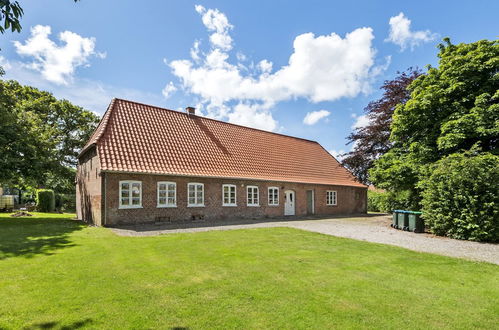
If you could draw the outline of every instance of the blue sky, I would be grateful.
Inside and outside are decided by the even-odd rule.
[[[446,35],[455,43],[497,38],[499,30],[499,1],[272,1],[111,1],[83,0],[76,4],[69,0],[26,1],[21,1],[25,11],[22,33],[6,33],[0,37],[0,63],[7,71],[6,76],[51,92],[102,115],[111,98],[119,97],[179,110],[189,106],[196,106],[201,114],[223,120],[315,140],[333,153],[349,150],[345,138],[354,126],[364,124],[363,109],[368,102],[380,96],[379,87],[384,80],[393,78],[397,72],[413,66],[437,65],[437,45]]]

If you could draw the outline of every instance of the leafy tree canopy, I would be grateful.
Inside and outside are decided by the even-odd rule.
[[[378,187],[396,191],[410,188],[417,204],[421,195],[416,183],[429,174],[427,166],[453,153],[461,153],[471,149],[498,154],[499,122],[499,42],[484,40],[468,44],[453,45],[447,38],[444,44],[439,45],[439,68],[429,67],[427,74],[419,76],[409,87],[411,94],[410,99],[405,103],[397,106],[394,114],[391,134],[392,148],[375,163],[375,167],[370,172],[370,178]]]
[[[72,190],[74,178],[74,169],[76,165],[78,152],[83,146],[97,125],[99,118],[93,113],[73,104],[66,100],[57,100],[51,93],[45,92],[29,86],[23,86],[15,81],[6,81],[0,80],[0,143],[0,182],[23,187],[29,186],[36,187],[49,187],[61,192],[68,192]]]
[[[410,68],[406,71],[398,74],[394,79],[385,81],[381,88],[384,91],[381,99],[370,102],[364,110],[369,120],[369,124],[363,127],[358,128],[347,137],[349,143],[354,143],[354,148],[346,156],[341,163],[350,170],[362,183],[369,183],[368,171],[372,166],[374,161],[387,152],[392,147],[392,143],[389,139],[392,119],[393,114],[397,105],[405,103],[410,98],[410,93],[407,88],[414,79],[421,75],[421,70]]]

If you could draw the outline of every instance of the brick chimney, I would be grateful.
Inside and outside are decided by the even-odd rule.
[[[195,115],[195,112],[196,108],[192,107],[186,107],[186,111],[188,115]]]

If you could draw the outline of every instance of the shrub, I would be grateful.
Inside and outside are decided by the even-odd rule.
[[[448,236],[452,238],[495,242],[499,242],[499,156],[486,153],[476,156],[470,156],[470,154],[453,154],[435,163],[426,179],[421,181],[420,186],[423,190],[422,195],[423,215],[427,225],[435,234]]]
[[[372,191],[368,191],[368,211],[375,212],[390,212],[396,209],[417,210],[417,208],[412,201],[411,195],[410,191],[392,192],[387,191],[385,192]]]
[[[76,208],[76,195],[74,194],[55,194],[55,208],[58,210],[65,212],[75,212]]]
[[[36,198],[37,210],[41,212],[53,212],[55,209],[55,196],[53,190],[45,189],[38,189],[36,192]]]

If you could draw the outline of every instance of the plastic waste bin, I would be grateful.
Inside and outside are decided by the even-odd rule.
[[[424,221],[421,217],[422,212],[409,212],[408,216],[409,226],[408,230],[412,232],[419,233],[423,233],[424,231]]]
[[[408,230],[409,226],[408,213],[408,211],[399,210],[398,212],[397,219],[397,228],[401,230]]]

